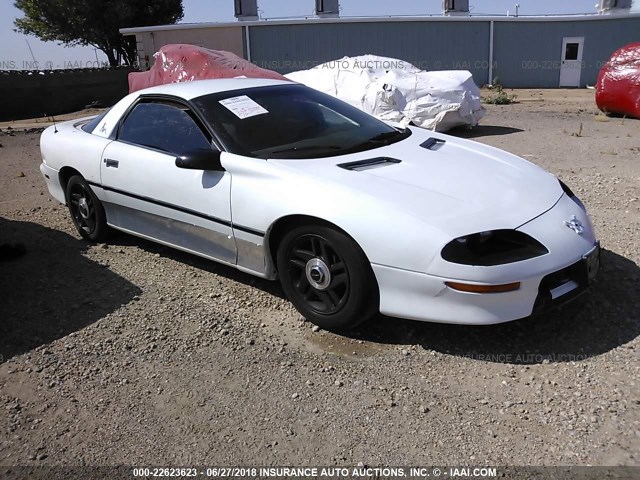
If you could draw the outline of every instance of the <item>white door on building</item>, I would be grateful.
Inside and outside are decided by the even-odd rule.
[[[564,37],[562,47],[562,52],[559,87],[579,87],[581,78],[584,41],[584,37]]]

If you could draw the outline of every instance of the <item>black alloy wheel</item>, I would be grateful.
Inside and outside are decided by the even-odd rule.
[[[278,274],[285,292],[296,308],[311,322],[323,328],[337,330],[351,328],[368,319],[379,310],[378,289],[370,264],[362,251],[353,240],[339,230],[324,226],[303,226],[295,229],[287,234],[281,242],[277,257]]]
[[[94,242],[100,242],[106,239],[108,227],[106,223],[106,218],[103,206],[99,200],[86,182],[83,177],[77,175],[70,178],[67,184],[66,191],[67,204],[75,226],[77,230],[84,239]]]

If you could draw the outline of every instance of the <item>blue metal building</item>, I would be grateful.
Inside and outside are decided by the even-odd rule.
[[[463,69],[471,71],[477,84],[485,85],[497,77],[504,86],[514,88],[584,87],[595,83],[599,69],[615,50],[629,43],[640,42],[640,13],[631,12],[587,15],[524,17],[427,16],[423,17],[319,18],[277,21],[265,20],[219,23],[190,24],[122,29],[123,35],[136,35],[139,60],[145,65],[162,45],[173,43],[189,43],[215,49],[229,50],[263,67],[283,73],[310,68],[318,64],[348,56],[373,54],[406,60],[425,70]]]

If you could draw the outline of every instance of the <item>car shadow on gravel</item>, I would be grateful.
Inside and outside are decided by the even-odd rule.
[[[0,243],[23,244],[26,248],[26,254],[14,259],[0,261],[0,364],[15,356],[64,337],[97,321],[131,301],[141,290],[133,284],[99,264],[83,256],[88,244],[65,233],[30,222],[13,221],[0,217]]]
[[[506,135],[522,132],[525,130],[517,128],[505,126],[487,125],[478,125],[472,128],[459,127],[452,129],[448,134],[461,138],[470,139],[480,137],[484,137]]]
[[[640,334],[640,269],[633,261],[607,250],[602,250],[603,265],[598,281],[591,291],[572,304],[560,310],[536,317],[498,325],[478,326],[451,325],[410,321],[380,316],[365,324],[348,336],[356,339],[394,345],[419,345],[425,349],[462,357],[497,363],[524,364],[555,363],[578,361],[608,352],[631,341]]]

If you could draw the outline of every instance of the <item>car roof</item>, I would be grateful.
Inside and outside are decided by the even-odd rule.
[[[164,94],[177,96],[189,100],[205,95],[249,88],[280,85],[290,85],[294,83],[290,81],[256,78],[233,78],[229,79],[214,79],[200,80],[160,85],[144,89],[137,92],[139,95],[150,94]]]

